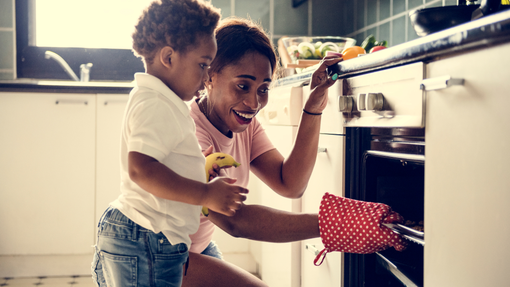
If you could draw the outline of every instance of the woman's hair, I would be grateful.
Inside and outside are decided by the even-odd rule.
[[[270,39],[261,26],[249,20],[235,17],[230,17],[221,21],[216,31],[216,37],[218,50],[215,58],[211,64],[209,74],[218,73],[226,66],[234,64],[249,52],[257,52],[267,57],[271,65],[273,76],[275,73],[277,62],[277,57],[273,46]]]
[[[219,9],[215,8],[208,2],[200,0],[161,0],[152,2],[143,12],[135,26],[135,30],[132,35],[133,41],[133,50],[136,56],[142,57],[146,64],[150,64],[154,59],[156,52],[163,47],[169,46],[179,52],[186,52],[189,47],[196,43],[197,36],[208,35],[212,36],[221,16]]]

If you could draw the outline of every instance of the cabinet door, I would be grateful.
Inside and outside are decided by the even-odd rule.
[[[103,213],[110,203],[119,196],[120,190],[120,148],[121,126],[126,105],[128,99],[128,95],[103,94],[97,94],[97,140],[96,163],[96,195],[95,226],[97,229],[97,223]]]
[[[0,226],[1,234],[0,255],[21,254],[43,255],[76,254],[92,253],[93,237],[94,203],[95,135],[95,95],[80,94],[10,93],[0,93],[0,141],[2,145],[0,152]]]
[[[464,85],[427,92],[426,123],[425,207],[425,226],[426,236],[425,257],[425,286],[506,286],[510,280],[510,244],[510,207],[510,178],[509,174],[510,152],[508,145],[510,141],[510,107],[508,67],[510,67],[510,44],[505,44],[430,63],[427,67],[427,78],[435,78],[447,75],[465,80]]]
[[[319,140],[319,149],[315,166],[307,188],[302,198],[302,211],[306,213],[318,213],[322,196],[327,192],[341,196],[344,194],[343,187],[344,179],[344,156],[345,135],[325,135],[321,134]],[[342,270],[342,254],[338,252],[329,253],[321,266],[318,267],[313,264],[317,252],[321,251],[324,247],[319,237],[314,239],[306,240],[302,242],[302,261],[301,265],[302,271],[302,282],[301,286],[306,287],[325,286],[341,286]]]
[[[292,287],[297,286],[299,275],[299,269],[293,268],[293,263],[296,259],[299,260],[295,253],[291,243],[278,243],[260,242],[261,257],[260,272],[263,281],[270,286]],[[296,126],[285,126],[265,125],[264,128],[269,138],[281,154],[285,157],[289,156],[293,144],[293,140],[296,130]],[[279,195],[262,182],[257,185],[261,188],[256,192],[260,194],[260,200],[262,204],[280,210],[293,211],[293,200],[283,197]],[[258,179],[250,179],[250,181],[259,180]]]

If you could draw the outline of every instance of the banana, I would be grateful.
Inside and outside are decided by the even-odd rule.
[[[230,155],[224,153],[218,152],[217,153],[213,153],[207,156],[206,159],[205,169],[206,175],[206,181],[209,182],[210,175],[209,174],[209,170],[212,169],[213,164],[216,163],[220,168],[225,167],[229,167],[231,166],[236,167],[240,166],[240,163],[236,162],[236,160]],[[207,207],[202,207],[202,212],[204,216],[208,216],[209,212]]]

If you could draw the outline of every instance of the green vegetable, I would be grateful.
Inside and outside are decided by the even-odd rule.
[[[372,47],[373,48],[375,45],[375,44],[377,41],[374,35],[368,35],[370,36],[366,37],[364,41],[362,42],[361,47],[368,53]]]
[[[376,41],[375,46],[381,46],[388,47],[388,44],[386,40],[382,40],[384,41],[379,41],[381,42]]]
[[[303,42],[298,45],[298,50],[299,54],[298,58],[301,59],[314,59],[315,49],[314,45],[308,42]]]
[[[327,42],[325,43],[324,43],[318,48],[320,52],[320,58],[322,58],[326,56],[326,52],[329,51],[340,52],[339,48],[335,43],[331,42]]]
[[[364,48],[367,53],[374,47],[377,46],[381,46],[388,47],[388,44],[386,40],[381,41],[377,41],[374,35],[370,35],[362,42],[361,47]]]

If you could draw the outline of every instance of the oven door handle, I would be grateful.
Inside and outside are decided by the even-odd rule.
[[[397,266],[395,266],[392,262],[382,255],[380,253],[376,252],[377,257],[376,257],[378,262],[385,268],[390,272],[402,282],[405,286],[410,287],[418,287],[418,285],[417,285],[399,270]]]
[[[390,229],[394,232],[411,241],[419,244],[425,246],[424,233],[420,232],[406,226],[400,224],[384,223],[383,224],[384,226]]]
[[[370,155],[395,159],[407,160],[425,162],[425,156],[423,155],[411,154],[399,153],[389,152],[379,151],[369,150],[365,152],[369,155]]]
[[[438,77],[436,78],[424,79],[420,85],[420,89],[426,91],[438,90],[447,88],[456,85],[464,85],[464,79],[458,78],[452,78],[451,76],[447,75],[445,76]]]

